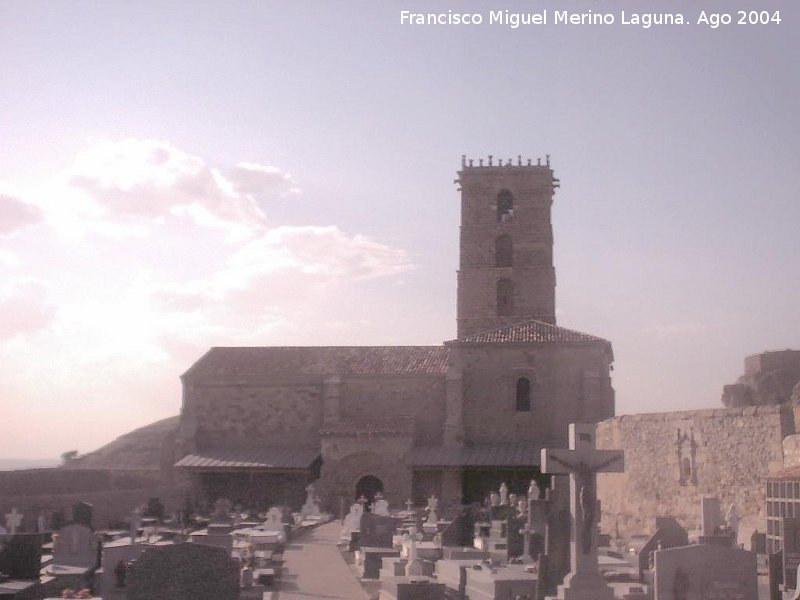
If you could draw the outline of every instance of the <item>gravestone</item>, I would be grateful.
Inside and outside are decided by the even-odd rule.
[[[63,511],[57,510],[53,512],[51,521],[50,526],[52,531],[58,531],[67,524],[66,518]]]
[[[349,513],[345,516],[342,530],[340,536],[340,540],[349,542],[353,533],[359,530],[362,514],[363,516],[363,504],[356,502],[351,505]]]
[[[233,520],[230,514],[232,503],[227,498],[218,498],[214,504],[214,510],[211,516],[210,524],[224,524],[232,526]]]
[[[379,600],[445,600],[446,596],[445,584],[436,582],[432,578],[419,576],[414,578],[402,577],[389,577],[385,580],[381,580],[381,587]]]
[[[129,531],[130,543],[135,544],[138,536],[138,532],[141,524],[141,511],[136,507],[132,512],[130,520]]]
[[[796,589],[797,585],[796,576],[797,567],[800,566],[800,518],[795,517],[793,518],[781,518],[781,530],[783,533],[783,563],[784,583],[787,588],[792,589]]]
[[[558,588],[557,598],[561,600],[614,600],[613,590],[606,584],[599,571],[597,556],[597,542],[598,504],[596,494],[596,476],[598,472],[623,472],[623,452],[614,450],[600,450],[596,448],[596,424],[572,423],[569,427],[569,449],[541,449],[541,469],[544,474],[570,474],[570,498],[571,526],[570,556],[572,569]]]
[[[766,554],[766,534],[755,530],[751,536],[750,541],[750,550],[759,554]]]
[[[725,517],[725,521],[726,527],[728,531],[732,536],[735,544],[738,538],[739,520],[738,512],[736,508],[735,504],[731,504],[727,512]]]
[[[780,550],[775,553],[769,554],[767,563],[768,569],[769,600],[782,600],[782,595],[780,588],[783,583],[783,552]]]
[[[73,506],[73,523],[86,526],[84,527],[92,528],[93,510],[93,505],[86,502],[79,502]]]
[[[472,547],[474,542],[474,537],[475,519],[473,513],[468,510],[462,510],[456,517],[441,533],[441,543],[443,547]]]
[[[394,529],[394,522],[393,518],[364,512],[361,516],[359,530],[360,528],[360,545],[363,547],[374,547],[391,548]]]
[[[508,598],[536,598],[538,593],[538,579],[536,574],[530,571],[527,566],[516,564],[493,567],[483,564],[466,570],[465,596],[471,600],[504,600]]]
[[[438,501],[437,496],[433,495],[428,498],[428,504],[426,510],[429,512],[424,525],[431,527],[435,527],[438,520],[437,510],[438,506]]]
[[[277,507],[271,507],[267,514],[267,517],[262,526],[266,531],[283,531],[284,527],[282,517],[282,511]]]
[[[98,557],[97,550],[98,546],[94,534],[90,528],[82,524],[71,524],[62,528],[54,539],[53,546],[53,565],[68,566],[89,569],[96,567]]]
[[[716,545],[694,545],[655,551],[654,600],[753,600],[758,599],[756,554],[745,550]]]
[[[372,513],[376,515],[386,516],[390,516],[389,505],[387,501],[382,497],[377,497],[373,505]]]
[[[545,537],[547,533],[547,523],[549,515],[550,502],[547,494],[544,499],[540,499],[540,490],[536,480],[531,480],[528,491],[528,497],[525,508],[520,514],[520,519],[524,519],[524,526],[519,530],[523,537],[523,550],[521,555],[522,563],[531,564],[539,560],[539,555],[545,552]]]
[[[5,515],[5,519],[6,527],[11,536],[15,535],[18,529],[22,525],[23,515],[18,512],[16,508],[12,508],[11,512]]]
[[[704,496],[701,500],[701,536],[713,536],[718,534],[721,523],[720,508],[720,502],[717,497],[709,496]]]
[[[398,556],[399,552],[393,549],[394,520],[390,517],[373,514],[366,512],[361,516],[359,542],[360,552],[362,553],[361,572],[362,577],[369,579],[378,579],[383,557]]]
[[[0,549],[0,573],[7,575],[12,579],[33,580],[39,577],[41,566],[41,549],[44,537],[38,534],[16,534],[6,541]]]
[[[239,562],[233,558],[222,548],[185,543],[168,546],[155,546],[146,550],[129,569],[127,575],[127,600],[234,600],[239,597],[240,587],[240,573]]]
[[[689,539],[687,531],[672,517],[656,517],[656,530],[640,550],[638,558],[639,579],[641,580],[645,571],[650,569],[653,563],[655,550],[666,549],[689,545]]]

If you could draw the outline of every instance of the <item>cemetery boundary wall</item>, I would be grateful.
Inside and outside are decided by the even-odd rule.
[[[73,504],[84,501],[94,505],[94,526],[101,527],[125,520],[134,507],[145,504],[150,497],[158,497],[168,510],[175,510],[183,507],[187,494],[182,488],[164,485],[160,471],[135,471],[104,469],[100,470],[50,468],[0,472],[0,514],[4,514],[14,508],[23,513],[23,530],[34,531],[36,519],[40,514],[50,515],[59,510],[69,520]]]
[[[656,516],[673,516],[688,530],[700,528],[701,498],[706,495],[719,497],[724,517],[731,504],[735,504],[740,520],[740,531],[766,530],[766,477],[784,467],[783,439],[796,433],[795,412],[792,406],[781,405],[618,416],[598,423],[597,439],[598,447],[624,450],[625,472],[620,474],[601,474],[598,478],[598,497],[601,501],[601,526],[603,531],[627,537],[654,533]]]
[[[161,472],[153,470],[76,469],[46,468],[9,471],[0,471],[0,497],[26,495],[83,493],[119,490],[127,490],[158,486],[161,482]]]

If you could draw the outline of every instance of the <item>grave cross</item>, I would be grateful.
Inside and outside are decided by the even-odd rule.
[[[16,534],[17,528],[21,525],[23,516],[20,512],[19,514],[15,506],[11,511],[11,512],[5,515],[6,520],[6,524],[12,536]]]
[[[541,472],[551,474],[570,474],[570,504],[572,521],[571,550],[572,571],[565,580],[565,588],[574,578],[581,588],[596,586],[597,598],[601,598],[607,587],[599,573],[597,561],[597,542],[595,534],[597,519],[596,474],[602,472],[624,472],[624,452],[615,450],[600,450],[596,448],[595,424],[572,423],[569,427],[569,449],[541,449]]]
[[[405,504],[408,512],[412,512],[414,504],[414,502],[410,499],[408,499]]]

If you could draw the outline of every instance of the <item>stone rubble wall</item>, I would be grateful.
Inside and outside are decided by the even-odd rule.
[[[783,468],[783,438],[795,433],[794,411],[786,406],[751,407],[618,416],[598,424],[597,441],[600,448],[625,450],[625,472],[621,474],[603,474],[598,477],[598,497],[602,503],[602,531],[623,536],[648,535],[654,531],[656,516],[673,516],[688,530],[700,528],[701,496],[712,495],[720,498],[723,518],[733,502],[740,517],[740,532],[756,528],[763,533],[766,519],[765,477]],[[694,437],[696,448],[692,459],[689,440],[683,442],[681,456],[678,450],[678,432]],[[693,463],[693,474],[686,474],[682,485],[679,465],[684,457]],[[800,441],[791,440],[797,456]]]

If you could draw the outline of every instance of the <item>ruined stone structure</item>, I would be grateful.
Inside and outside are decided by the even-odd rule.
[[[785,403],[800,404],[800,351],[794,350],[770,351],[745,358],[745,371],[735,384],[723,386],[722,403],[729,407],[784,404]]]
[[[382,492],[395,507],[411,496],[418,503],[435,494],[442,503],[479,501],[505,481],[512,492],[525,493],[531,478],[539,477],[539,453],[541,447],[566,447],[569,422],[599,421],[615,414],[609,371],[613,357],[609,341],[555,325],[555,276],[552,259],[553,239],[550,216],[554,192],[558,185],[548,161],[495,161],[491,156],[485,161],[463,160],[457,181],[461,195],[461,237],[457,308],[457,338],[440,346],[408,347],[292,347],[212,348],[183,375],[183,402],[176,444],[176,469],[210,500],[224,494],[237,501],[270,503],[284,497],[302,504],[306,482],[320,478],[315,485],[327,508],[334,510],[360,496]]]

